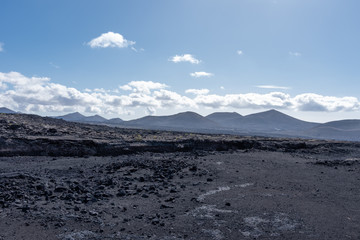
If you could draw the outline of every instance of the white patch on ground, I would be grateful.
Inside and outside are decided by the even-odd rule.
[[[243,218],[244,223],[245,227],[239,231],[246,237],[256,238],[262,236],[272,236],[272,237],[281,235],[282,233],[294,231],[299,224],[295,221],[289,218],[286,214],[282,213],[278,213],[274,215],[268,215],[266,214],[262,217],[255,216],[247,217]]]
[[[225,191],[231,190],[230,189],[230,187],[226,186],[224,187],[218,187],[218,189],[209,191],[205,193],[200,195],[197,199],[199,201],[204,201],[207,196],[213,195],[220,192]]]
[[[223,191],[229,191],[231,188],[229,186],[226,186],[222,187],[218,187],[218,189],[212,190],[209,191],[205,193],[200,195],[197,199],[197,200],[201,202],[202,201],[204,201],[207,196],[213,195]],[[254,185],[253,183],[243,183],[245,184],[236,185],[233,187],[238,187],[243,188]]]
[[[220,165],[224,163],[220,161],[219,161],[215,163],[218,165]]]
[[[237,213],[237,211],[230,210],[218,209],[217,210],[216,205],[205,205],[198,207],[186,214],[189,215],[190,215],[196,218],[200,218],[203,219],[208,218],[213,219],[217,213],[223,213],[227,214],[232,213]]]
[[[248,187],[254,185],[254,183],[243,183],[245,184],[235,185],[235,187],[237,187],[243,188]]]
[[[211,239],[219,240],[224,239],[224,237],[222,233],[219,229],[202,229],[202,232],[206,233],[204,234],[208,234],[213,238]]]
[[[88,240],[96,237],[97,236],[94,232],[86,230],[84,231],[75,232],[67,234],[62,234],[58,236],[63,240]]]

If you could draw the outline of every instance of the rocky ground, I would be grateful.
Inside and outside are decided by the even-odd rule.
[[[128,239],[360,239],[360,143],[293,139],[280,139],[154,131],[123,129],[71,123],[60,120],[29,115],[18,115],[0,114],[0,239],[55,239],[59,240]]]

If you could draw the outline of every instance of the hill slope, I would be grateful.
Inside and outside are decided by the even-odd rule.
[[[309,129],[318,125],[318,123],[307,122],[292,117],[275,110],[271,110],[267,111],[254,114],[248,115],[240,119],[237,124],[239,129],[246,129],[257,132],[262,131],[276,132],[277,131],[298,131],[306,129]]]
[[[0,108],[0,113],[13,114],[17,113],[16,112],[10,109],[3,107]]]

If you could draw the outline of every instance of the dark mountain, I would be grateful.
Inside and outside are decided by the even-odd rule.
[[[118,118],[113,118],[108,120],[107,119],[106,123],[111,124],[116,124],[114,125],[118,124],[122,124],[124,121],[122,119]]]
[[[360,120],[340,120],[338,121],[334,121],[321,124],[315,127],[305,131],[304,130],[304,135],[316,138],[330,139],[343,140],[360,141]]]
[[[66,115],[55,117],[61,119],[68,121],[77,122],[99,123],[103,123],[107,121],[108,120],[98,115],[90,116],[85,116],[77,112],[74,113],[71,113]]]
[[[318,124],[312,123],[307,122],[294,118],[275,110],[271,110],[262,112],[245,116],[235,113],[226,113],[228,112],[220,113],[215,113],[211,114],[205,117],[219,124],[224,128],[230,128],[234,130],[239,130],[243,132],[277,132],[294,131],[312,128]]]
[[[98,122],[100,123],[108,121],[107,119],[98,115],[93,115],[95,116],[91,116],[85,117],[84,121],[87,122]]]
[[[360,120],[354,119],[348,119],[350,120],[345,120],[333,121],[322,124],[317,127],[325,127],[337,129],[342,130],[360,130]]]
[[[3,107],[0,108],[0,113],[13,114],[17,113],[16,112],[10,109]]]
[[[269,132],[290,131],[298,131],[312,128],[318,125],[318,123],[307,122],[294,118],[275,110],[271,110],[262,112],[245,116],[237,121],[237,128],[256,132],[263,131]]]
[[[71,121],[80,122],[86,117],[78,112],[74,112],[76,113],[72,113],[61,116],[55,117],[61,119],[68,121]]]
[[[219,124],[220,125],[227,128],[236,128],[238,124],[239,120],[239,119],[243,118],[243,116],[235,112],[215,112],[205,117],[208,119]]]
[[[173,115],[167,116],[147,116],[139,119],[128,121],[127,120],[126,125],[131,126],[151,128],[184,129],[214,129],[219,128],[218,124],[196,113],[192,112],[184,112]]]
[[[234,112],[215,112],[205,117],[213,121],[220,121],[225,119],[229,119],[240,118],[243,116],[238,113]]]

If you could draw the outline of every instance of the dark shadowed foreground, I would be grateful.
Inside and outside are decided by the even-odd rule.
[[[174,132],[131,130],[73,123],[35,116],[0,114],[0,239],[58,239],[62,240],[123,239],[318,239],[360,239],[360,143],[292,139],[279,139],[195,134]]]

